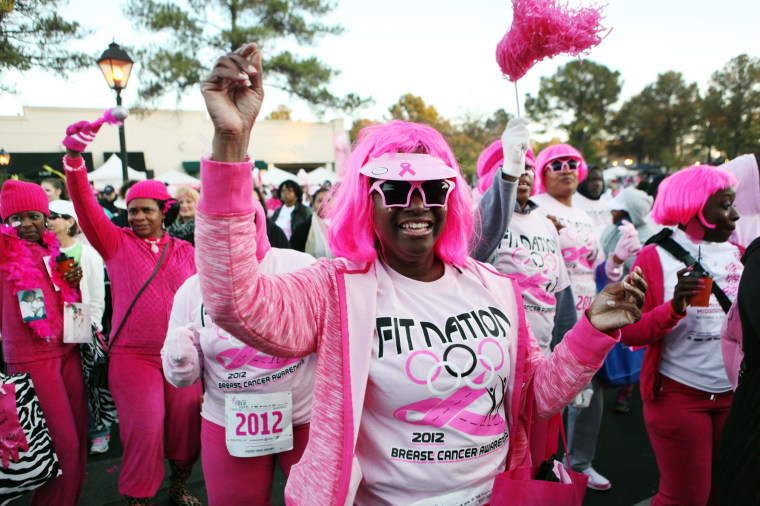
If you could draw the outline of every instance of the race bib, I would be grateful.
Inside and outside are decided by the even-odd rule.
[[[292,392],[283,392],[264,394],[240,393],[225,394],[225,421],[226,445],[230,455],[237,457],[254,457],[283,452],[293,448],[292,409]]]
[[[63,339],[64,343],[92,343],[92,337],[90,308],[88,304],[82,303],[64,303],[64,328]]]

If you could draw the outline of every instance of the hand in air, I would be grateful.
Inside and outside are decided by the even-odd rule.
[[[201,90],[209,114],[215,129],[213,152],[213,159],[228,162],[237,162],[245,159],[249,137],[254,123],[260,111],[264,96],[262,72],[261,52],[254,43],[249,43],[218,59],[208,77],[201,84]]]
[[[634,271],[625,276],[621,282],[607,285],[595,298],[591,307],[587,310],[586,314],[590,322],[597,330],[607,333],[614,331],[637,321],[641,318],[645,294],[647,289],[647,285],[640,268],[636,267]]]

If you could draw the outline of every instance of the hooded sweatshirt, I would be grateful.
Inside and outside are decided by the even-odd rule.
[[[631,222],[637,230],[641,243],[644,244],[656,231],[649,223],[647,219],[652,207],[653,199],[642,191],[632,188],[625,188],[615,197],[606,204],[610,210],[619,210],[627,212],[631,219]],[[623,234],[619,228],[620,222],[605,227],[600,240],[602,247],[607,255],[615,250],[616,246]],[[636,256],[632,256],[624,262],[624,275],[629,272]]]
[[[754,154],[747,154],[738,157],[720,166],[719,169],[732,173],[737,177],[738,181],[734,206],[740,215],[740,219],[736,224],[736,228],[729,240],[734,243],[746,248],[752,241],[760,235],[760,178],[757,161]]]

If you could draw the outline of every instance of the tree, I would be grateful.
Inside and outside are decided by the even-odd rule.
[[[328,35],[340,34],[343,29],[337,25],[327,25],[317,21],[331,12],[334,6],[325,0],[129,0],[124,13],[139,27],[163,35],[161,40],[139,49],[137,53],[139,59],[145,63],[139,97],[147,103],[152,103],[172,92],[179,98],[202,80],[208,72],[213,60],[221,53],[235,50],[247,42],[254,41],[264,50],[266,56],[263,61],[266,84],[283,89],[317,107],[338,107],[351,110],[368,102],[354,94],[336,98],[326,87],[338,72],[314,56],[301,57],[290,51],[276,51],[277,42],[290,38],[303,46],[313,45],[316,39]]]
[[[268,115],[266,119],[271,120],[291,120],[292,111],[287,105],[281,104]]]
[[[392,118],[410,122],[420,123],[430,125],[444,135],[448,134],[451,127],[450,123],[439,115],[438,111],[432,105],[428,106],[421,97],[410,94],[405,94],[399,98],[398,102],[389,108]]]
[[[719,71],[713,73],[703,103],[702,109],[704,125],[700,139],[709,152],[713,147],[731,158],[743,153],[760,151],[760,59],[742,54],[731,60]]]
[[[670,71],[658,75],[656,82],[646,86],[639,94],[626,101],[610,123],[609,129],[616,139],[607,148],[612,153],[625,156],[632,155],[641,162],[645,161],[673,167],[681,167],[693,160],[695,148],[695,130],[699,123],[700,96],[696,83],[687,84],[680,72]]]
[[[9,79],[8,70],[24,72],[33,68],[49,71],[65,77],[69,72],[94,64],[92,56],[70,49],[70,43],[89,34],[78,22],[65,20],[59,13],[66,0],[0,0],[0,77],[0,90],[13,91],[13,86]]]
[[[591,141],[600,139],[610,119],[610,108],[618,99],[621,88],[620,73],[589,60],[581,62],[576,60],[558,69],[553,76],[541,78],[539,91],[536,97],[526,95],[525,107],[531,118],[535,121],[564,129],[568,134],[570,143],[582,152],[587,159],[595,157],[588,151],[592,146]]]
[[[353,122],[349,134],[350,140],[352,144],[356,141],[361,130],[366,127],[378,124],[380,122],[373,120],[367,119],[361,118],[363,119],[358,119]]]
[[[449,135],[449,141],[464,173],[471,175],[476,174],[477,159],[485,147],[501,137],[511,116],[504,109],[500,109],[484,120],[482,116],[474,114],[467,114],[462,118],[455,121]]]

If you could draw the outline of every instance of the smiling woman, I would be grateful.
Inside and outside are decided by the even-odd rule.
[[[441,134],[428,126],[398,121],[363,129],[348,160],[345,176],[328,209],[330,246],[338,259],[321,261],[301,271],[273,276],[262,273],[256,254],[255,213],[250,201],[251,165],[246,158],[251,132],[263,100],[261,53],[252,43],[220,58],[201,88],[215,130],[212,157],[201,161],[203,190],[196,215],[199,277],[207,312],[221,328],[258,350],[283,358],[318,354],[309,445],[288,478],[286,497],[291,504],[360,504],[427,502],[486,504],[497,472],[522,465],[527,459],[524,395],[533,388],[535,419],[547,419],[568,403],[591,377],[617,339],[619,328],[637,320],[647,283],[635,272],[622,284],[607,286],[547,362],[527,326],[517,284],[466,256],[473,231],[470,194],[452,152]],[[434,452],[415,452],[420,441],[437,441],[441,446]],[[432,473],[429,462],[438,464]]]

